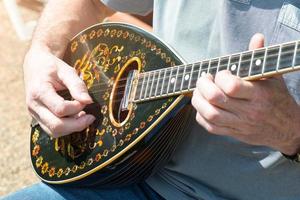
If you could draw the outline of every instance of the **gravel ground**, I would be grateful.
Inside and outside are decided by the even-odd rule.
[[[34,183],[38,181],[31,168],[29,156],[29,128],[30,118],[27,112],[24,100],[24,92],[22,72],[22,61],[27,48],[28,48],[29,42],[23,42],[19,40],[10,22],[2,1],[0,1],[0,138],[0,196],[7,194]],[[33,9],[22,7],[22,14],[25,20],[30,20],[38,18],[39,12],[35,9]]]

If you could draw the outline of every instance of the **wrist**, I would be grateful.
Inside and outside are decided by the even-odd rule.
[[[298,153],[300,153],[300,122],[300,105],[298,105],[295,101],[295,107],[294,105],[293,110],[287,111],[287,112],[289,116],[287,117],[286,118],[286,122],[284,126],[281,126],[281,132],[284,133],[281,141],[282,141],[280,151],[284,154],[288,156],[292,156]]]

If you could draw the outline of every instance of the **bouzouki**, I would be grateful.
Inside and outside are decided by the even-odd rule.
[[[300,46],[298,41],[253,50],[187,64],[175,51],[161,40],[152,34],[132,25],[119,23],[101,23],[86,29],[73,38],[69,44],[63,60],[76,69],[79,76],[83,79],[94,102],[85,108],[86,112],[94,115],[96,119],[92,125],[82,131],[58,138],[52,138],[36,123],[32,123],[30,146],[32,166],[40,179],[48,183],[85,186],[98,185],[103,187],[120,186],[140,181],[146,178],[167,162],[188,131],[191,112],[190,99],[189,94],[195,89],[197,79],[204,74],[209,73],[213,75],[222,70],[228,70],[240,77],[247,80],[257,80],[263,78],[298,70],[300,69]],[[72,99],[67,91],[59,91],[60,95],[67,99]]]

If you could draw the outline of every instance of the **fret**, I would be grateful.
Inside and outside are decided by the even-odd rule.
[[[199,65],[198,70],[196,81],[200,78],[201,74],[204,61],[201,61]]]
[[[169,83],[171,79],[170,73],[171,75],[171,69],[173,68],[167,68],[166,70],[164,82],[163,86],[162,95],[164,95],[168,93],[169,85]]]
[[[158,73],[158,78],[156,87],[154,95],[156,98],[157,94],[157,91],[160,91],[161,81],[160,83],[161,79],[161,70],[159,70]]]
[[[212,60],[210,59],[208,64],[208,68],[207,73],[210,73],[211,63]]]
[[[180,75],[179,71],[180,73],[180,69],[182,69],[182,66],[175,67],[178,69],[176,69],[176,73],[175,80],[173,84],[173,91],[171,92],[175,93],[176,91],[176,85],[177,87],[179,77],[178,76]]]
[[[193,64],[192,65],[189,81],[188,86],[187,90],[188,89],[192,88],[191,87],[192,78],[194,70],[195,63]]]
[[[280,59],[282,55],[281,56],[282,52],[282,45],[280,45],[279,50],[277,61],[276,68],[276,72],[278,72],[281,60],[282,59]]]
[[[252,60],[253,64],[251,69],[251,73],[250,76],[257,75],[257,74],[261,74],[262,70],[262,65],[264,61],[262,60],[264,60],[264,56],[266,52],[266,49],[257,49],[259,50],[254,50],[253,55],[253,62]]]
[[[279,55],[280,47],[281,46],[275,46],[273,47],[269,47],[266,52],[267,52],[265,60],[264,71],[263,69],[263,74],[269,72],[276,71],[277,69],[277,64]]]
[[[191,76],[191,72],[194,66],[194,64],[190,64],[192,65],[187,65],[185,68],[182,78],[182,81],[181,90],[188,90],[190,88]]]
[[[218,66],[219,64],[219,58],[215,59],[214,59],[210,61],[210,68],[209,73],[214,76],[216,75]]]
[[[227,70],[229,71],[230,69],[230,65],[232,57],[232,55],[230,55],[229,58],[227,66]]]
[[[293,56],[292,66],[294,69],[296,61],[297,50],[297,46],[298,42],[295,42],[295,44]]]
[[[149,95],[150,91],[151,83],[152,85],[152,80],[153,72],[150,71],[148,76],[147,83],[145,90],[144,99],[146,99],[150,97]]]
[[[232,74],[237,74],[238,66],[239,68],[240,59],[241,55],[239,54],[233,54],[235,55],[231,55],[230,63],[229,65],[229,69],[227,70],[231,71]]]
[[[267,53],[267,49],[265,49],[263,60],[263,64],[261,73],[259,74],[264,75],[265,68],[266,60]]]
[[[218,63],[216,73],[219,72],[220,64],[221,57],[218,58]]]
[[[143,96],[141,95],[145,94],[143,92],[145,80],[147,78],[145,78],[147,74],[148,73],[143,73],[142,76],[143,74],[143,78],[142,87],[141,87],[139,99],[144,99],[142,98]]]
[[[182,70],[179,70],[179,74],[182,76],[179,77],[181,81],[180,82],[180,87],[179,91],[182,91],[183,83],[184,83],[184,79],[186,71],[186,69],[188,65],[184,65],[183,73]],[[176,88],[178,84],[176,83],[177,84],[176,86]],[[176,91],[178,91],[177,88]]]
[[[294,66],[300,66],[300,56],[299,52],[300,48],[299,50],[300,46],[299,41],[297,43],[297,48],[295,58],[295,64],[292,66],[296,67]]]
[[[174,68],[171,68],[170,71],[171,71],[169,80],[166,94],[169,94],[170,92],[170,88],[173,88],[174,86],[174,84],[176,80],[176,76],[178,67]]]
[[[227,57],[221,57],[220,59],[220,63],[218,69],[218,73],[220,71],[227,70],[227,67],[229,64],[230,59],[229,61],[230,56],[225,56]]]
[[[248,75],[249,78],[251,75],[252,70],[254,61],[254,49],[251,54],[251,61],[249,70]]]
[[[207,74],[209,72],[209,68],[210,62],[209,60],[204,60],[206,61],[202,61],[201,68],[199,72],[198,77],[199,78],[205,74]]]
[[[280,62],[278,67],[279,71],[281,69],[289,68],[294,66],[296,61],[296,56],[295,56],[297,52],[294,50],[297,48],[297,44],[294,42],[295,43],[287,44],[282,45],[281,55],[280,58]]]
[[[253,55],[253,51],[248,51],[241,54],[241,61],[240,66],[238,70],[238,76],[241,77],[247,77],[249,75],[251,63],[252,57]]]
[[[236,72],[236,76],[239,76],[239,73],[241,65],[242,53],[239,55],[238,67]]]
[[[202,62],[198,62],[200,63],[195,63],[193,67],[193,73],[191,75],[191,81],[189,89],[190,88],[194,88],[196,87],[196,83],[198,79],[199,75],[201,71]]]
[[[164,75],[162,81],[161,87],[160,96],[162,96],[163,95],[164,87],[165,80],[167,71],[169,69],[164,69]]]
[[[157,80],[156,76],[158,76],[158,72],[157,74],[158,71],[154,71],[153,74],[155,75],[153,75],[151,87],[149,95],[150,98],[155,95],[153,95],[155,92],[156,86],[157,84]],[[153,87],[154,85],[155,87]]]
[[[134,100],[138,100],[140,96],[141,92],[141,88],[142,86],[141,82],[143,78],[139,76],[138,75],[137,86],[135,95]]]

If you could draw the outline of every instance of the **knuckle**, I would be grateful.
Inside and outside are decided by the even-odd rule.
[[[206,98],[208,102],[213,104],[216,103],[220,102],[220,101],[223,97],[222,93],[221,93],[217,91],[211,91],[210,93],[209,91],[206,97]]]
[[[191,100],[191,102],[194,108],[196,108],[196,104],[197,98],[196,100],[195,91]]]
[[[29,97],[31,96],[26,96],[25,102],[26,104],[27,109],[32,109],[33,107],[33,102],[32,98]]]
[[[66,115],[67,107],[62,103],[57,103],[57,106],[56,104],[53,110],[53,112],[56,116],[60,117],[64,117]]]
[[[41,89],[31,89],[33,90],[29,91],[28,97],[28,101],[36,100],[40,99],[40,98],[42,94]]]
[[[200,124],[202,124],[202,120],[200,114],[198,112],[196,115],[196,121]]]
[[[208,111],[204,114],[206,119],[211,122],[215,122],[219,121],[220,117],[220,113],[218,111],[214,110],[210,110]]]
[[[205,127],[208,132],[215,134],[217,133],[217,129],[214,125],[210,124]]]
[[[54,120],[56,121],[51,121],[53,122],[49,123],[48,128],[51,132],[52,135],[55,136],[53,135],[58,135],[59,133],[63,131],[63,125],[62,121],[58,120]]]
[[[241,85],[238,80],[234,79],[232,79],[232,80],[228,82],[228,83],[224,89],[224,91],[227,95],[232,96],[234,96],[240,89]]]

